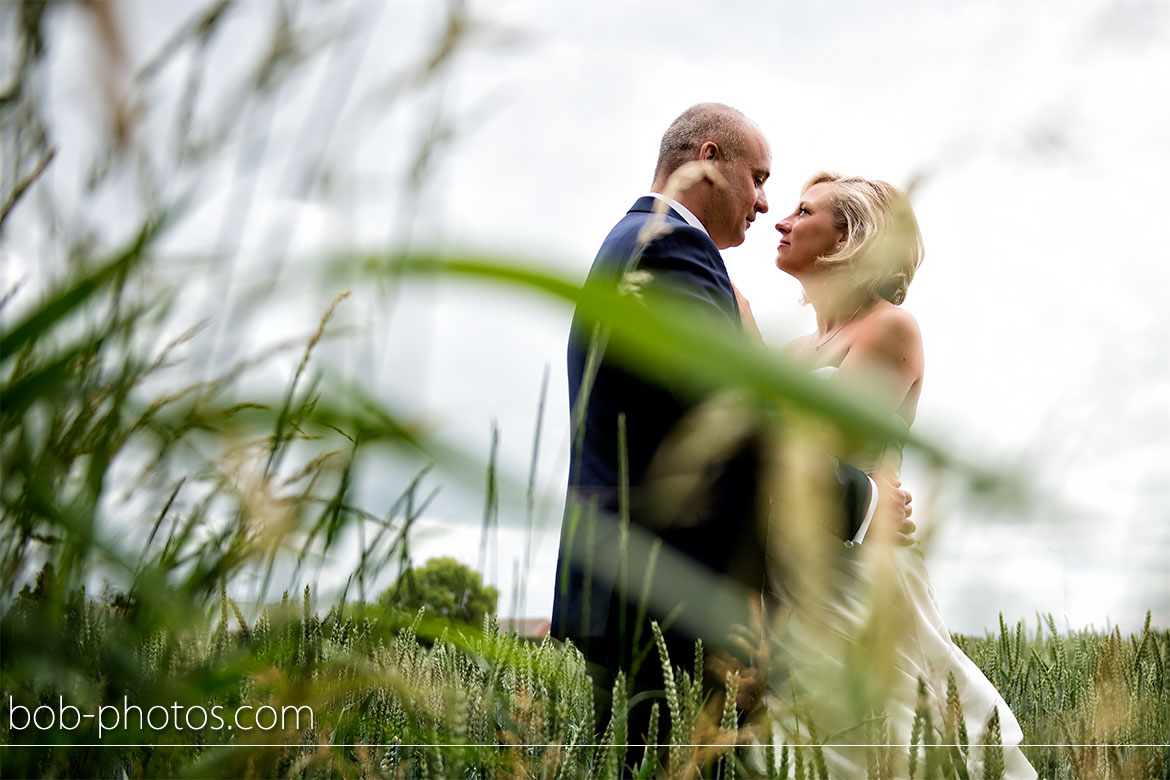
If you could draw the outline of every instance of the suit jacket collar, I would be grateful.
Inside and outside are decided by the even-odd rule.
[[[639,198],[629,210],[629,213],[652,213],[660,200],[652,195],[647,195]],[[686,223],[687,221],[680,212],[668,204],[666,204],[666,216]]]
[[[651,213],[657,201],[657,199],[651,195],[646,195],[638,198],[629,210],[629,213]],[[667,213],[668,215],[681,220],[682,216],[676,212],[673,208],[667,207]]]
[[[666,213],[673,217],[682,221],[709,236],[709,232],[700,220],[682,204],[662,194],[653,192],[649,195],[650,203],[649,208],[643,209],[638,208],[645,198],[639,200],[631,211],[647,212],[652,210],[657,206],[657,202],[661,201],[666,204]]]

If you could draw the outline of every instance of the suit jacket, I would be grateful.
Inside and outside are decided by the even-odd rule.
[[[586,373],[593,327],[575,315],[568,342],[568,373],[571,410],[584,403],[583,423],[573,436],[566,518],[562,530],[552,621],[553,636],[571,639],[590,656],[590,643],[611,646],[632,636],[647,555],[637,538],[654,537],[664,541],[653,579],[668,591],[667,599],[649,607],[647,617],[675,621],[687,641],[701,636],[708,645],[719,640],[694,626],[739,616],[720,607],[703,574],[727,578],[749,589],[763,586],[765,546],[756,521],[760,483],[756,440],[749,438],[714,465],[703,497],[685,504],[685,516],[662,517],[652,499],[652,463],[662,444],[699,402],[661,379],[636,373],[609,359],[603,348],[590,389]],[[671,209],[664,215],[668,231],[642,246],[638,235],[652,215],[654,197],[641,197],[605,239],[590,271],[588,283],[615,284],[629,270],[649,271],[652,284],[672,291],[709,314],[735,338],[743,338],[738,306],[725,265],[713,241]],[[850,536],[859,527],[870,487],[865,475],[846,465],[839,469],[846,527]],[[620,494],[619,419],[624,416],[631,522],[635,537],[630,545],[618,543]],[[615,588],[613,557],[627,554],[628,580]]]

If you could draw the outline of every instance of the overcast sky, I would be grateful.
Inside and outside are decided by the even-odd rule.
[[[218,332],[207,359],[310,330],[338,289],[318,273],[323,252],[340,247],[438,246],[489,249],[582,280],[606,231],[648,187],[661,132],[687,105],[707,99],[730,103],[754,118],[772,144],[771,213],[756,221],[743,245],[724,253],[731,275],[750,300],[768,341],[777,346],[814,325],[796,284],[774,268],[775,221],[790,211],[804,179],[824,168],[910,185],[928,252],[905,304],[923,326],[928,369],[916,429],[978,461],[1023,473],[1042,499],[1014,510],[973,500],[950,482],[931,501],[931,480],[911,458],[905,474],[923,528],[936,528],[927,553],[936,590],[951,629],[970,632],[1049,610],[1072,625],[1139,627],[1148,608],[1161,626],[1170,622],[1170,253],[1161,231],[1168,203],[1170,115],[1170,12],[1165,4],[1137,2],[775,3],[471,2],[480,30],[441,80],[420,91],[394,99],[391,76],[430,50],[441,28],[443,8],[419,1],[330,5],[307,12],[322,37],[336,31],[345,43],[281,91],[272,113],[241,114],[242,141],[198,190],[200,205],[170,240],[175,256],[217,252],[229,259],[188,296],[191,314],[215,312]],[[524,612],[548,615],[568,448],[564,344],[571,312],[549,301],[446,284],[412,287],[387,296],[359,289],[337,319],[361,333],[328,354],[333,369],[431,421],[445,438],[486,456],[493,420],[499,425],[501,460],[522,480],[527,472],[542,376],[551,374],[538,474],[542,498]],[[96,117],[85,19],[62,12],[52,89],[63,133],[53,187],[78,191]],[[254,63],[277,4],[245,2],[208,51],[208,85],[195,119],[232,105],[227,83]],[[414,554],[449,554],[479,564],[480,488],[434,474],[429,483],[441,488]],[[200,6],[184,3],[131,3],[121,17],[132,56],[142,62]],[[525,543],[522,508],[510,507],[491,549],[486,574],[502,589],[505,613]],[[411,153],[436,118],[455,129],[408,198],[402,184]],[[7,236],[6,275],[35,272],[36,230],[17,223]],[[371,471],[360,493],[367,504],[384,503],[401,489],[409,467],[388,462]],[[249,284],[275,278],[292,290],[277,308],[248,309]],[[184,83],[181,59],[163,78],[149,116],[165,115]],[[308,175],[320,163],[330,171],[327,188]],[[117,195],[104,202],[83,207],[118,212]],[[155,119],[150,136],[162,140],[166,124]]]

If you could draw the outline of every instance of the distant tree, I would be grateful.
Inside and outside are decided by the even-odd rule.
[[[390,588],[383,592],[378,601],[384,607],[394,607],[414,611],[425,605],[429,614],[478,626],[485,615],[496,611],[499,593],[494,586],[484,585],[478,572],[450,557],[429,559],[423,566],[411,568],[402,573]]]

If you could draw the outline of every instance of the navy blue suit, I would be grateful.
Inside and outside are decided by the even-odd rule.
[[[631,372],[602,352],[591,389],[583,396],[593,326],[575,315],[568,342],[568,372],[571,410],[586,403],[582,427],[573,436],[566,518],[562,534],[552,620],[553,636],[572,640],[592,662],[612,674],[618,665],[629,671],[631,638],[638,633],[645,644],[650,629],[634,625],[645,560],[632,560],[628,587],[624,590],[594,571],[595,556],[613,554],[619,509],[619,419],[624,415],[630,494],[630,522],[710,574],[756,591],[763,586],[765,546],[756,517],[761,486],[757,440],[745,439],[737,450],[714,464],[705,495],[685,505],[685,517],[659,517],[649,496],[656,473],[651,464],[665,439],[700,402],[664,380]],[[665,216],[666,233],[642,246],[638,235],[651,217],[655,198],[640,198],[605,239],[591,269],[588,283],[615,284],[628,270],[649,271],[651,284],[678,294],[711,316],[717,327],[726,327],[728,339],[743,338],[738,305],[724,262],[711,238],[670,209]],[[841,531],[851,535],[860,525],[870,486],[864,475],[844,465],[840,476],[845,510]],[[701,637],[708,648],[722,644],[722,630],[696,631],[691,628],[666,630],[675,663],[690,664],[694,639]],[[653,687],[657,658],[653,652],[634,687]],[[665,611],[651,607],[646,617],[663,622],[680,604]],[[712,607],[693,597],[681,609],[701,611]],[[655,571],[656,579],[681,576],[659,566]],[[731,618],[738,613],[719,610],[720,617]],[[675,615],[674,626],[688,623]],[[631,728],[631,742],[639,739]]]

